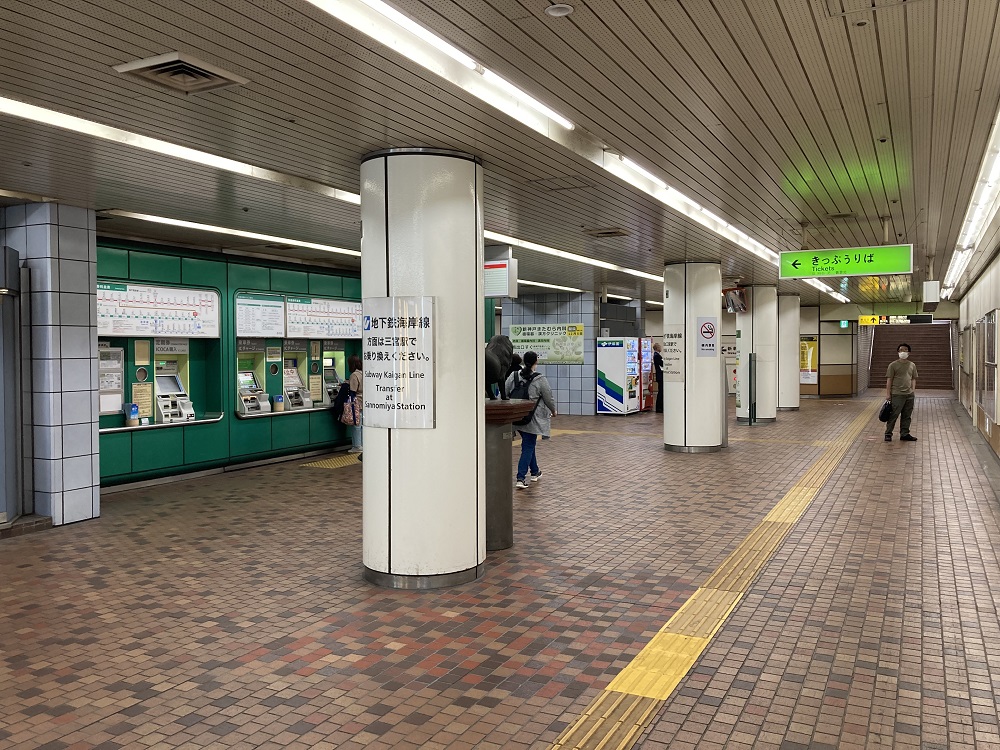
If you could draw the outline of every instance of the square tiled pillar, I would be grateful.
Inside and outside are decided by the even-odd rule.
[[[30,305],[34,512],[52,517],[54,526],[92,518],[100,515],[97,370],[96,261],[96,220],[94,210],[49,203],[13,206],[3,209],[2,242],[18,251],[24,264],[30,269]]]

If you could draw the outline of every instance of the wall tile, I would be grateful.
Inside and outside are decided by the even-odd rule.
[[[96,518],[100,516],[101,512],[101,493],[99,485],[92,488],[92,517]],[[94,477],[99,477],[99,472],[95,472]]]
[[[22,204],[7,207],[1,212],[4,216],[5,226],[8,228],[21,227],[25,226],[26,206]]]
[[[43,459],[35,458],[33,461],[33,473],[34,489],[43,492],[58,492],[62,490],[63,486],[62,459]]]
[[[26,253],[23,257],[30,259],[52,258],[56,257],[56,242],[59,228],[50,224],[33,225],[26,228]]]
[[[54,325],[59,323],[59,297],[58,293],[46,292],[33,292],[30,296],[31,307],[32,325]]]
[[[63,491],[92,487],[94,483],[91,455],[89,454],[84,456],[66,458],[63,462]],[[88,497],[87,507],[90,508],[90,498]]]
[[[62,427],[63,433],[63,457],[72,457],[89,456],[93,453],[91,423],[70,424],[64,423]]]
[[[32,293],[39,292],[49,292],[58,291],[60,283],[59,268],[59,260],[48,258],[50,259],[28,259],[26,264],[30,271],[30,288]]]
[[[63,325],[77,326],[90,324],[90,309],[92,304],[96,305],[96,295],[61,292],[58,298],[60,321]]]
[[[89,225],[88,216],[94,213],[87,209],[63,204],[59,204],[56,208],[56,221],[61,227],[78,228],[85,231],[89,229]],[[60,245],[60,254],[62,258],[62,248]]]
[[[44,458],[53,459],[57,459],[62,457],[62,426],[41,426],[35,425],[33,432],[33,445],[34,455],[36,459]]]
[[[57,426],[62,424],[62,395],[58,393],[43,393],[35,392],[32,397],[33,405],[32,418],[34,425]]]
[[[90,359],[65,359],[60,362],[61,373],[62,391],[84,391],[88,392],[92,390],[91,379],[91,373],[92,369]],[[87,395],[82,393],[81,397]]]
[[[90,293],[92,289],[91,282],[91,263],[85,261],[59,260],[59,291],[66,292]],[[93,287],[95,292],[97,287]]]
[[[35,392],[61,392],[61,373],[59,360],[52,360],[36,358],[32,360],[32,375],[33,385]]]
[[[34,493],[35,514],[46,516],[50,516],[54,525],[58,525],[63,523],[63,497],[62,492],[44,492],[36,489]]]
[[[62,325],[61,332],[62,358],[90,360],[95,354],[92,344],[91,328],[87,326],[76,326]]]
[[[33,357],[44,359],[59,359],[61,350],[61,331],[58,326],[44,325],[36,325],[31,328],[32,350]]]
[[[93,498],[92,486],[83,488],[68,490],[63,493],[63,504],[64,512],[63,523],[71,523],[92,518]]]
[[[49,224],[57,224],[57,213],[55,204],[47,203],[26,204],[24,223],[26,225]]]

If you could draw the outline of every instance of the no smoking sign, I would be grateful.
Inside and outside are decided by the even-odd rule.
[[[697,357],[715,357],[717,354],[717,318],[698,317],[697,322],[699,334],[697,353]]]

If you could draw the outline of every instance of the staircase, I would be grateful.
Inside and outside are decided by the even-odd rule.
[[[884,390],[887,366],[898,358],[897,349],[902,342],[911,345],[910,360],[917,364],[918,374],[917,390],[954,390],[953,378],[954,374],[952,356],[951,323],[935,323],[933,324],[881,325],[874,328],[869,388],[876,390]]]

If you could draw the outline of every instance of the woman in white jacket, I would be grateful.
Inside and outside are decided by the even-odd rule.
[[[537,365],[537,354],[530,350],[523,355],[523,370],[511,374],[506,381],[506,392],[510,394],[519,381],[528,381],[528,399],[538,404],[528,424],[516,426],[521,435],[521,455],[519,460],[515,488],[524,489],[528,487],[529,471],[531,482],[538,481],[542,473],[536,460],[536,444],[538,436],[550,436],[551,418],[556,416],[556,407],[547,378],[543,374],[535,372]]]

